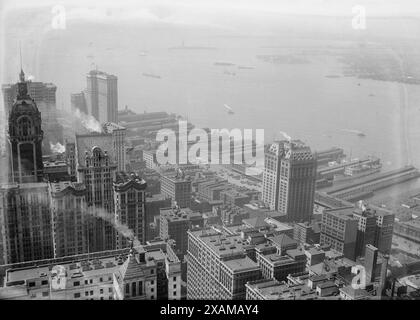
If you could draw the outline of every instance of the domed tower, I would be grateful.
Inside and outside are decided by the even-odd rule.
[[[13,104],[9,115],[8,130],[8,137],[10,144],[10,155],[11,159],[10,163],[11,167],[9,172],[11,181],[18,183],[33,182],[37,182],[42,181],[43,171],[42,153],[41,149],[43,137],[43,132],[41,128],[41,115],[34,100],[28,95],[28,85],[23,70],[21,70],[20,77],[20,81],[18,84],[18,93],[16,99]]]

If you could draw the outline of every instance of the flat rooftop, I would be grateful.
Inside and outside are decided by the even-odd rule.
[[[218,232],[212,229],[208,230],[204,230],[190,231],[191,235],[192,234],[205,244],[207,247],[219,257],[233,255],[243,254],[247,248],[254,247],[249,245],[247,241],[242,239],[240,235],[236,234],[229,234],[226,232]]]
[[[121,256],[123,263],[126,259],[127,255],[115,255],[115,256],[103,258],[99,258],[88,260],[87,259],[83,260],[64,263],[50,264],[34,267],[35,266],[8,270],[7,275],[6,283],[42,278],[49,279],[52,273],[53,267],[59,265],[64,267],[66,271],[68,279],[73,279],[87,277],[104,274],[111,274],[118,271],[118,270],[122,265],[122,263],[118,264],[118,257]],[[166,254],[159,250],[154,250],[145,253],[145,266],[154,266],[156,261],[164,259]]]
[[[230,271],[234,273],[241,272],[246,272],[255,270],[259,270],[259,268],[258,264],[246,256],[246,257],[242,258],[225,261],[223,263]]]

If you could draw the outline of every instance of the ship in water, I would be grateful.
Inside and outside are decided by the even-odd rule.
[[[226,110],[228,113],[229,114],[234,114],[234,112],[232,108],[226,104],[224,104],[224,106]]]
[[[157,79],[161,79],[161,76],[149,73],[143,73],[142,75],[146,77],[156,78]]]
[[[235,66],[235,64],[234,63],[226,62],[222,62],[218,61],[220,62],[215,62],[214,65],[217,66],[224,66],[226,67],[231,66]]]
[[[349,129],[342,129],[341,131],[350,133],[355,134],[360,137],[364,137],[367,135],[361,131],[357,130]]]

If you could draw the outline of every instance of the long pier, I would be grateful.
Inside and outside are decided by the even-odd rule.
[[[375,191],[400,183],[420,177],[420,173],[414,166],[405,166],[405,167],[387,172],[378,174],[370,175],[348,184],[341,184],[340,186],[336,186],[322,190],[329,195],[347,201],[356,201],[372,195]]]

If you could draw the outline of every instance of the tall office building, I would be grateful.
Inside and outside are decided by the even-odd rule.
[[[368,244],[371,244],[378,248],[379,252],[383,254],[389,254],[392,246],[392,239],[395,216],[392,212],[386,209],[372,205],[367,205],[360,203],[360,208],[354,209],[353,214],[359,221],[356,253],[358,257],[364,255],[364,251],[359,249]]]
[[[353,208],[346,208],[342,209],[336,209],[323,211],[321,226],[320,245],[329,245],[333,249],[340,253],[345,257],[354,261],[356,258],[356,246],[358,223],[358,219],[353,216]]]
[[[388,210],[382,208],[371,206],[375,210],[376,220],[376,226],[375,245],[378,249],[380,253],[385,254],[390,254],[392,243],[393,230],[394,226],[395,216],[393,213]]]
[[[378,249],[372,245],[368,244],[365,249],[365,259],[364,264],[366,272],[366,281],[369,283],[374,281],[376,276],[376,269],[378,254]]]
[[[128,227],[133,232],[133,236],[143,244],[145,243],[145,238],[146,234],[145,229],[145,191],[147,186],[146,182],[135,174],[128,174],[124,172],[119,172],[116,176],[116,180],[114,183],[114,196],[115,218],[117,222]],[[127,235],[117,233],[116,238],[116,243],[117,249],[121,249],[127,247],[128,243]]]
[[[277,142],[270,146],[265,153],[265,167],[263,175],[262,200],[268,204],[272,210],[277,210],[287,215],[287,220],[298,222],[310,221],[313,210],[317,162],[316,155],[312,153],[309,147],[299,140]]]
[[[236,300],[245,299],[246,293],[245,284],[249,281],[254,281],[262,278],[260,266],[247,255],[248,244],[244,242],[240,235],[231,235],[213,230],[199,230],[197,231],[188,231],[187,282],[187,299],[200,300]]]
[[[97,70],[91,70],[87,76],[87,87],[85,92],[88,114],[96,118],[100,123],[111,122],[117,123],[118,104],[118,100],[117,77]]]
[[[77,111],[81,112],[85,114],[88,114],[85,95],[83,92],[79,92],[81,93],[77,93],[71,94],[71,108],[72,112],[77,112]]]
[[[9,173],[9,179],[15,183],[34,182],[42,181],[43,172],[42,149],[43,132],[41,128],[41,115],[35,102],[28,93],[28,84],[26,80],[23,71],[20,72],[20,81],[18,84],[18,92],[9,114],[8,132],[10,164]]]
[[[109,134],[112,136],[114,148],[118,171],[126,171],[126,150],[125,146],[126,128],[123,127],[115,123],[109,122],[105,122],[102,127],[105,134]]]
[[[58,142],[63,143],[63,127],[57,122],[56,93],[57,88],[54,84],[49,83],[26,81],[29,95],[36,103],[37,107],[41,114],[43,131],[45,132],[44,150],[50,151],[50,143],[54,144]],[[15,99],[18,94],[19,89],[19,84],[7,84],[2,86],[6,116],[9,116]]]
[[[115,158],[113,142],[110,135],[98,134],[89,134],[87,135],[76,135],[76,161],[77,181],[85,184],[87,191],[87,197],[88,212],[92,216],[89,220],[89,233],[88,238],[90,251],[97,251],[110,250],[115,248],[115,231],[113,226],[114,216],[114,206],[113,183],[116,177],[117,165]]]
[[[376,226],[376,222],[377,218],[371,210],[363,207],[363,209],[353,211],[353,215],[358,221],[358,226],[356,246],[356,257],[365,256],[365,250],[367,245],[375,245]]]
[[[268,205],[271,210],[276,210],[278,202],[279,169],[280,159],[282,151],[282,143],[275,142],[265,150],[265,154],[264,161],[265,164],[263,173],[262,196],[262,201]]]
[[[182,171],[178,170],[178,173],[168,173],[162,174],[161,179],[161,193],[166,197],[172,199],[172,203],[175,204],[181,208],[190,207],[191,203],[191,190],[192,192],[191,180],[187,177],[185,177]]]
[[[2,185],[0,189],[0,224],[3,247],[3,259],[6,264],[28,261],[45,259],[53,257],[53,250],[52,227],[48,197],[48,184],[41,182],[35,182],[31,183],[15,184]]]
[[[170,239],[175,241],[174,251],[178,256],[182,256],[187,253],[188,243],[188,236],[187,231],[190,229],[202,228],[204,224],[204,220],[201,213],[194,212],[190,209],[165,208],[160,210],[160,238],[163,240],[168,240]]]
[[[117,84],[118,80],[116,76],[97,70],[92,70],[87,75],[87,86],[84,91],[77,93],[71,94],[71,106],[73,111],[78,110],[83,113],[93,116],[101,124],[108,122],[112,122],[117,123],[118,119],[118,86]]]
[[[86,216],[87,207],[86,202],[86,189],[85,184],[68,181],[62,181],[49,183],[49,197],[52,222],[52,226],[54,249],[54,258],[82,254],[88,252],[87,226],[87,222],[90,217]]]

